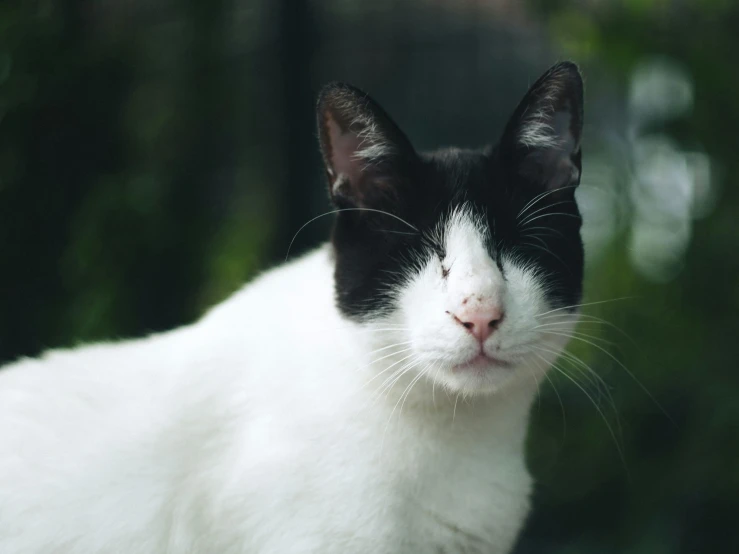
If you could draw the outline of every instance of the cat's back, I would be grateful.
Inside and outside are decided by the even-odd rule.
[[[274,333],[293,314],[311,313],[314,318],[329,316],[331,309],[319,314],[331,277],[326,248],[266,273],[213,309],[195,324],[140,339],[81,346],[77,348],[50,351],[37,358],[19,360],[0,369],[0,552],[38,552],[40,546],[65,544],[68,551],[165,552],[173,532],[166,527],[180,488],[213,460],[203,460],[222,450],[229,431],[228,420],[245,422],[258,407],[250,404],[282,379],[279,365],[289,364],[290,356],[308,348],[311,341],[287,340],[289,333]],[[80,529],[98,529],[101,543],[96,543],[97,532],[80,533]],[[111,541],[119,541],[120,550],[110,550]],[[111,522],[110,513],[120,513],[120,519]]]
[[[167,474],[171,467],[168,460],[152,465],[159,442],[159,431],[171,413],[171,406],[163,394],[163,378],[156,376],[154,356],[162,356],[160,342],[174,342],[172,336],[115,344],[100,344],[64,351],[51,351],[37,359],[22,360],[0,370],[0,552],[38,552],[42,544],[50,548],[65,544],[68,551],[89,551],[90,543],[102,548],[93,531],[80,536],[80,527],[98,528],[102,536],[111,533],[110,518],[105,519],[106,505],[117,508],[122,515],[138,504],[137,517],[121,517],[114,535],[130,547],[141,549],[124,538],[147,535],[156,542],[156,534],[142,529],[155,518],[159,501],[140,503],[138,499],[144,486],[152,498],[161,498],[166,494]],[[134,447],[135,442],[149,442],[148,448]]]
[[[311,332],[294,333],[295,327],[313,320],[313,329],[327,327],[325,321],[335,315],[330,290],[331,274],[328,249],[324,247],[290,264],[286,264],[263,274],[211,310],[197,322],[169,331],[141,338],[82,345],[72,348],[50,350],[35,358],[23,358],[0,368],[0,425],[11,419],[30,421],[37,417],[45,420],[43,425],[72,424],[77,427],[93,414],[102,415],[125,405],[127,424],[135,423],[134,407],[156,404],[163,410],[168,407],[167,396],[187,395],[186,389],[201,390],[205,380],[215,384],[221,379],[231,378],[234,370],[244,379],[260,379],[258,372],[267,359],[279,359],[289,343],[292,351],[310,343],[300,338]],[[62,419],[48,418],[51,412],[65,415]],[[146,417],[150,422],[152,414],[146,412]]]

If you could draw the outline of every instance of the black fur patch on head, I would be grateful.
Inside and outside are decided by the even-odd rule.
[[[522,263],[538,268],[546,277],[548,301],[556,308],[576,304],[581,297],[583,272],[583,248],[580,234],[581,220],[574,194],[581,173],[582,81],[575,64],[561,62],[550,69],[529,89],[508,123],[497,146],[477,151],[450,148],[431,153],[418,153],[388,115],[364,93],[348,85],[332,84],[322,89],[317,110],[319,136],[332,201],[338,210],[332,237],[336,260],[335,281],[338,306],[346,316],[360,320],[394,309],[392,290],[407,267],[423,256],[443,254],[443,245],[428,243],[433,230],[452,210],[464,204],[487,223],[489,230],[488,252],[500,264],[501,255],[512,256]]]

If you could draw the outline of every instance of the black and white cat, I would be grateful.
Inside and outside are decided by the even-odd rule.
[[[418,154],[386,113],[364,93],[345,84],[332,84],[323,89],[317,107],[319,136],[336,220],[331,243],[261,276],[192,325],[139,340],[83,346],[17,362],[0,370],[0,552],[10,554],[91,553],[273,554],[296,553],[509,553],[529,510],[531,480],[523,457],[528,415],[538,382],[564,346],[566,331],[576,322],[583,275],[581,220],[574,196],[581,172],[582,80],[574,64],[560,62],[538,80],[517,107],[497,146],[481,151],[450,149]]]

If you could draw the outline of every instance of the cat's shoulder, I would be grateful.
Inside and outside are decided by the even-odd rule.
[[[266,320],[284,314],[299,312],[302,304],[315,303],[323,298],[331,286],[332,272],[330,248],[325,245],[293,261],[279,265],[262,273],[224,300],[211,308],[196,322],[167,331],[136,338],[124,339],[112,337],[108,340],[45,350],[36,356],[19,358],[0,367],[0,379],[20,378],[29,379],[44,379],[66,369],[78,369],[103,367],[111,369],[120,364],[138,367],[146,360],[157,362],[164,353],[188,352],[192,353],[200,347],[212,346],[217,337],[224,334],[218,327],[239,329],[243,332],[254,319]],[[232,327],[235,319],[241,324]]]
[[[230,319],[259,318],[263,321],[293,316],[305,308],[318,306],[325,302],[326,307],[333,307],[333,275],[334,267],[330,245],[324,244],[316,249],[293,260],[283,263],[263,272],[221,303],[216,305],[207,312],[201,321],[206,325],[225,323]]]

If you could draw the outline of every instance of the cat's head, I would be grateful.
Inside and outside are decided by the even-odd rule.
[[[317,108],[319,136],[332,201],[337,210],[333,237],[336,297],[340,311],[347,317],[377,331],[374,336],[405,353],[397,368],[421,373],[454,391],[468,393],[490,392],[538,367],[545,370],[563,347],[568,329],[574,321],[573,307],[580,302],[583,272],[583,249],[580,234],[581,220],[574,194],[580,179],[583,90],[580,73],[573,63],[560,63],[551,68],[532,86],[513,113],[496,146],[477,151],[451,148],[420,154],[384,110],[363,92],[346,84],[331,84],[322,89]]]

